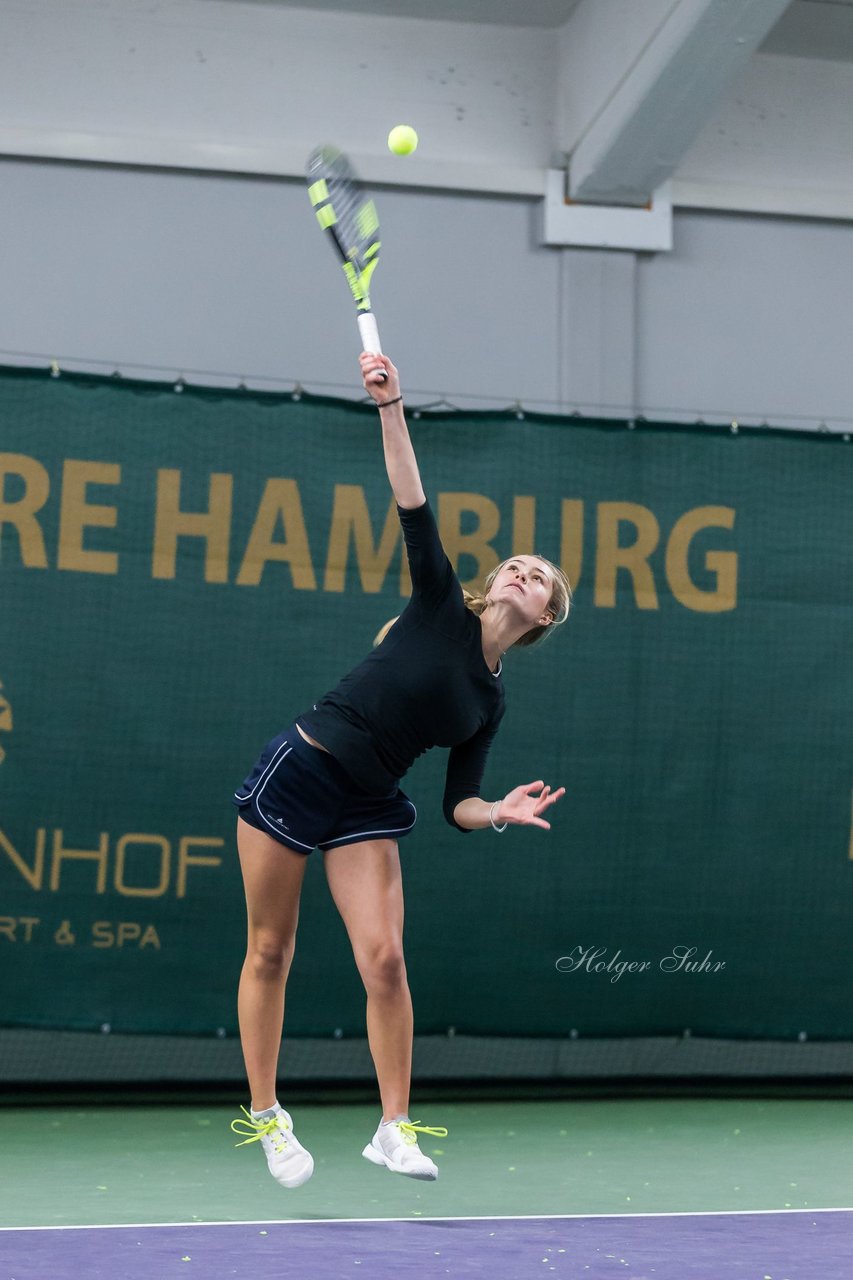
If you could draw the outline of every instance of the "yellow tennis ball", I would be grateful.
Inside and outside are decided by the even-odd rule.
[[[418,144],[418,135],[413,127],[401,124],[392,128],[388,136],[387,144],[392,153],[401,156],[411,154],[416,148]]]

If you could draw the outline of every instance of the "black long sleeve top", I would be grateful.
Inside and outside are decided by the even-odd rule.
[[[481,620],[465,606],[462,588],[444,551],[430,505],[412,509],[398,508],[412,579],[411,600],[382,643],[309,710],[297,722],[341,763],[357,784],[373,795],[387,795],[420,755],[433,746],[450,747],[443,804],[446,821],[463,831],[452,815],[460,800],[479,795],[488,752],[505,709],[500,664],[496,673],[489,670],[483,654]]]

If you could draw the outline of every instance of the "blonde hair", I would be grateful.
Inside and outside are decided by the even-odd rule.
[[[394,624],[398,621],[400,614],[388,620],[380,629],[373,641],[373,647],[376,647],[381,644]]]
[[[542,556],[535,555],[548,569],[553,581],[553,588],[546,610],[554,616],[551,623],[534,627],[520,637],[512,647],[528,647],[542,640],[547,632],[566,621],[571,607],[572,593],[568,578],[559,566]],[[467,608],[479,617],[489,606],[488,594],[498,574],[505,565],[513,562],[514,556],[496,565],[486,578],[481,591],[472,593],[463,588],[464,601]],[[374,638],[373,647],[380,645],[400,615],[397,615],[386,622]]]
[[[546,611],[552,614],[552,623],[535,626],[521,636],[512,647],[528,647],[542,640],[547,633],[566,621],[571,607],[572,593],[569,581],[562,569],[546,558],[534,553],[536,559],[546,566],[552,578],[553,587]],[[500,571],[508,564],[512,563],[517,557],[510,557],[495,566],[486,578],[481,591],[473,593],[463,589],[466,607],[479,617],[489,606],[489,593]]]

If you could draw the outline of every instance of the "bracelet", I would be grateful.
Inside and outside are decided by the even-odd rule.
[[[393,399],[383,402],[377,402],[377,408],[381,410],[383,408],[400,402],[403,398],[402,394],[397,397]]]
[[[492,827],[496,832],[501,833],[505,830],[508,824],[506,821],[500,826],[496,825],[494,814],[496,809],[500,803],[500,801],[495,801],[491,807],[490,812],[490,822]]]

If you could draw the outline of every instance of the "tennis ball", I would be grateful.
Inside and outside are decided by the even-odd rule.
[[[416,148],[418,144],[418,135],[413,127],[401,124],[392,128],[388,136],[387,144],[392,153],[401,156],[411,154]]]

